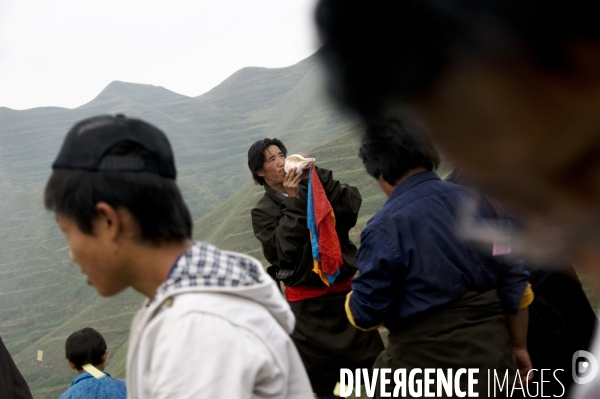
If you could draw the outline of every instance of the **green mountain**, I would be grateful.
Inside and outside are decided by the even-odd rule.
[[[341,162],[344,158],[334,146],[348,144],[334,140],[327,151],[327,143],[350,130],[355,122],[335,110],[321,91],[323,75],[313,56],[293,66],[279,69],[243,68],[209,92],[196,98],[183,96],[160,87],[112,81],[94,100],[76,109],[45,107],[19,111],[0,106],[0,335],[29,383],[36,398],[57,398],[74,377],[64,360],[64,341],[70,333],[85,326],[97,328],[106,337],[110,351],[108,369],[116,377],[124,378],[126,345],[130,321],[143,298],[132,290],[110,299],[100,298],[93,288],[86,286],[84,277],[68,257],[66,243],[53,218],[42,206],[42,195],[45,183],[51,171],[50,166],[68,129],[79,119],[99,114],[120,113],[145,119],[161,128],[168,134],[176,154],[179,184],[196,222],[195,236],[202,239],[212,228],[210,220],[219,214],[212,211],[230,201],[246,197],[245,190],[254,190],[246,164],[247,149],[255,140],[266,137],[279,137],[293,151],[312,150],[325,168],[334,158]],[[216,230],[230,233],[239,226],[221,223]],[[258,256],[255,243],[248,239],[248,252]],[[43,351],[43,361],[36,361],[38,350]],[[345,178],[343,168],[330,166]],[[356,150],[348,148],[348,158],[353,158]]]
[[[263,194],[263,188],[252,183],[246,164],[247,149],[255,140],[266,137],[277,137],[283,140],[291,153],[303,152],[317,159],[317,165],[333,170],[336,179],[359,188],[363,201],[357,226],[351,236],[358,243],[360,231],[385,200],[374,180],[366,174],[357,156],[360,127],[351,119],[335,110],[321,90],[323,75],[313,56],[293,66],[278,69],[244,68],[204,95],[194,98],[183,96],[160,87],[112,81],[92,102],[75,109],[47,107],[18,111],[0,106],[0,335],[30,385],[36,399],[57,398],[69,385],[74,375],[64,360],[64,343],[69,333],[86,326],[97,328],[105,337],[109,347],[108,372],[119,378],[125,378],[125,360],[130,321],[142,302],[142,296],[131,290],[109,299],[99,297],[93,288],[87,286],[78,266],[69,260],[66,243],[53,218],[42,206],[42,195],[52,162],[67,131],[77,120],[99,114],[120,113],[145,119],[163,129],[168,135],[175,151],[179,175],[178,182],[195,221],[194,236],[223,248],[247,253],[265,262],[258,242],[252,234],[250,211]],[[438,174],[445,175],[449,169],[445,162]],[[43,361],[36,360],[38,351],[43,351]]]

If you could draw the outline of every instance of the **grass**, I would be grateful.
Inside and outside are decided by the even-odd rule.
[[[333,170],[334,178],[359,188],[363,200],[356,227],[351,232],[351,239],[359,245],[360,233],[369,219],[386,200],[374,180],[366,174],[357,156],[360,128],[352,119],[337,112],[326,99],[320,87],[324,76],[312,57],[294,66],[278,69],[244,68],[205,95],[195,98],[178,95],[160,87],[113,82],[92,102],[73,110],[52,107],[21,111],[0,108],[0,257],[0,335],[29,384],[36,399],[56,398],[68,387],[74,376],[64,360],[64,342],[70,333],[85,326],[97,328],[106,338],[110,353],[107,369],[116,378],[124,378],[129,325],[143,298],[131,289],[114,298],[101,299],[93,288],[87,286],[78,266],[69,260],[66,243],[51,214],[43,210],[42,197],[45,183],[51,171],[50,166],[68,129],[78,120],[93,115],[117,112],[146,119],[167,132],[176,155],[179,185],[195,221],[194,238],[208,241],[222,248],[246,253],[259,259],[266,265],[261,248],[252,231],[250,211],[264,193],[262,187],[252,184],[246,164],[246,152],[253,141],[266,137],[277,137],[285,142],[290,153],[303,152],[317,159],[317,165]],[[598,302],[588,278],[581,276],[584,287],[596,309]],[[37,350],[44,350],[44,361],[36,361]],[[439,173],[442,177],[450,170],[445,162]]]
[[[51,214],[42,209],[43,188],[51,170],[50,166],[68,129],[79,119],[99,114],[120,113],[145,119],[165,131],[169,137],[176,156],[179,186],[195,220],[199,220],[229,199],[247,195],[245,191],[236,194],[250,179],[245,163],[248,147],[259,138],[278,137],[291,147],[316,148],[347,131],[353,122],[349,118],[339,115],[325,98],[320,87],[322,75],[314,59],[310,58],[294,66],[279,69],[245,68],[208,93],[197,98],[185,97],[156,86],[114,82],[109,85],[90,103],[73,110],[54,107],[18,111],[0,107],[0,221],[0,335],[30,385],[36,399],[55,398],[67,387],[73,377],[64,360],[64,341],[71,332],[86,326],[98,328],[106,337],[111,355],[108,371],[118,377],[124,377],[126,345],[130,321],[143,298],[131,291],[110,299],[102,299],[87,285],[77,266],[69,260],[65,241]],[[208,226],[230,246],[260,257],[255,243],[241,247],[233,244],[244,239],[246,232],[231,230],[228,226],[244,226],[247,214],[243,211]],[[44,350],[43,363],[36,360],[37,350]],[[198,224],[195,231],[206,233],[205,226]]]

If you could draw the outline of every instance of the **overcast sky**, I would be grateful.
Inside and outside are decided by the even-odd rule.
[[[316,51],[316,42],[311,15],[316,0],[0,0],[0,106],[21,109],[45,106],[77,107],[93,99],[106,85],[115,80],[156,85],[189,96],[197,96],[211,89],[237,70],[246,66],[283,67],[294,64]]]

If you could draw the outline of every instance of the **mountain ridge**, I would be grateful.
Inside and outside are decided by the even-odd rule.
[[[72,376],[64,361],[64,340],[74,330],[87,326],[97,328],[106,338],[111,355],[107,368],[117,377],[124,378],[126,346],[129,324],[143,297],[131,290],[109,299],[100,298],[92,287],[88,287],[77,266],[69,259],[66,243],[51,214],[45,211],[42,204],[44,185],[51,172],[51,165],[67,132],[78,120],[95,115],[120,113],[146,120],[166,132],[175,153],[178,175],[178,184],[196,222],[232,196],[251,179],[246,164],[248,147],[256,140],[275,135],[291,147],[314,148],[326,143],[352,126],[354,121],[339,115],[324,96],[320,84],[322,75],[313,59],[287,68],[248,70],[238,74],[222,88],[216,87],[201,97],[187,97],[157,86],[114,81],[109,84],[91,101],[77,108],[43,107],[24,110],[0,109],[0,221],[0,334],[31,387],[36,399],[56,398],[67,388]],[[195,224],[196,237],[207,227],[202,224]],[[37,350],[44,350],[44,361],[36,361]]]

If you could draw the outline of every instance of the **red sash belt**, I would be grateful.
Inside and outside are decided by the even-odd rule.
[[[285,294],[288,302],[294,302],[306,299],[309,299],[340,292],[349,291],[351,288],[352,277],[344,281],[336,282],[331,286],[313,287],[315,286],[291,286],[285,285]]]

